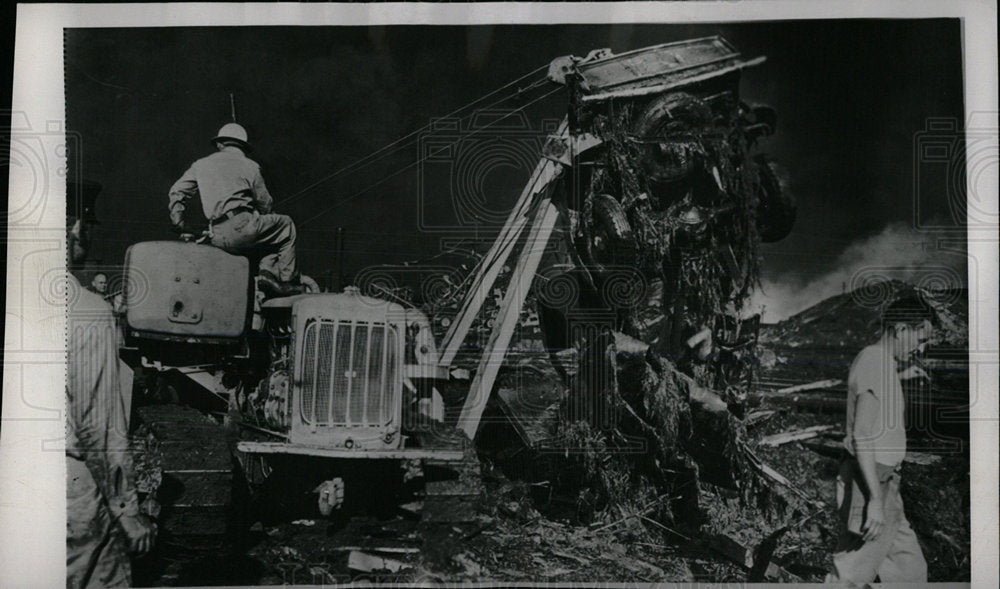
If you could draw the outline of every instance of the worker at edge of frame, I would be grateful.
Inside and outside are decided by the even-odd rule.
[[[66,450],[66,584],[68,588],[131,586],[132,581],[129,554],[141,555],[151,551],[155,540],[156,526],[146,516],[138,502],[128,432],[131,403],[131,371],[118,357],[117,329],[110,304],[98,294],[82,287],[72,272],[82,268],[89,249],[91,225],[96,223],[93,208],[97,190],[96,185],[83,185],[83,203],[67,211],[67,375],[66,391],[67,411]]]
[[[883,310],[881,335],[876,343],[865,348],[854,358],[849,371],[844,445],[847,452],[841,463],[837,481],[838,514],[842,526],[833,560],[833,569],[825,581],[848,586],[864,586],[878,579],[884,583],[902,582],[923,583],[927,581],[927,565],[916,537],[906,517],[900,491],[901,466],[906,454],[905,403],[901,380],[929,377],[914,363],[901,372],[898,367],[923,351],[937,321],[936,312],[919,296],[914,293],[893,301]]]
[[[218,151],[194,162],[169,191],[170,220],[175,231],[183,235],[191,232],[184,220],[184,212],[190,197],[199,196],[209,225],[206,237],[210,244],[234,254],[259,258],[258,286],[267,297],[281,297],[304,293],[296,263],[295,245],[297,236],[295,224],[288,215],[272,214],[273,200],[266,187],[258,164],[246,156],[252,149],[245,129],[237,123],[229,123],[222,126],[212,141]]]

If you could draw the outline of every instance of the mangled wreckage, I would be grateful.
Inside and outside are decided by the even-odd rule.
[[[795,206],[757,142],[774,131],[776,114],[768,107],[747,105],[739,99],[739,71],[764,59],[745,60],[723,38],[713,37],[657,46],[617,55],[605,50],[553,60],[547,77],[565,88],[569,108],[494,243],[468,278],[460,307],[439,344],[425,313],[348,288],[344,293],[313,293],[268,300],[255,311],[254,282],[247,259],[196,243],[150,242],[133,245],[128,254],[126,356],[145,367],[148,383],[203,410],[221,402],[222,421],[191,408],[150,404],[137,411],[148,439],[144,460],[158,469],[144,490],[160,495],[166,531],[177,535],[214,534],[245,523],[233,498],[264,497],[276,504],[308,501],[325,516],[349,500],[415,482],[429,521],[469,519],[481,490],[474,439],[486,453],[500,436],[476,434],[499,425],[490,412],[499,406],[501,425],[515,431],[541,464],[552,464],[585,511],[599,510],[612,501],[644,502],[650,495],[671,497],[658,507],[657,518],[696,512],[698,477],[752,493],[762,472],[742,440],[741,403],[750,382],[758,318],[742,316],[743,304],[757,281],[759,243],[784,238],[795,219]],[[504,362],[526,302],[537,306],[547,354],[539,353],[540,370]],[[467,345],[473,324],[490,321],[483,348]],[[498,288],[503,294],[494,317],[483,318],[484,302]],[[201,401],[179,389],[201,391]],[[473,370],[452,370],[462,361]]]
[[[752,381],[759,315],[744,316],[744,304],[757,283],[760,243],[781,240],[791,231],[797,210],[758,141],[774,132],[777,117],[770,107],[746,105],[739,97],[740,70],[764,59],[744,60],[725,40],[717,37],[651,47],[619,55],[597,50],[585,58],[565,57],[551,63],[548,78],[567,87],[569,110],[562,135],[549,142],[531,180],[486,259],[496,265],[482,265],[456,321],[445,338],[442,357],[449,362],[464,336],[462,329],[482,293],[488,291],[521,230],[529,231],[494,325],[511,329],[514,319],[504,315],[533,293],[551,362],[536,360],[504,368],[494,397],[500,430],[511,425],[525,445],[542,452],[543,471],[566,477],[558,486],[577,493],[581,512],[600,510],[612,501],[640,504],[663,493],[680,498],[677,513],[697,516],[697,479],[740,489],[744,498],[768,499],[773,477],[743,443],[742,406]],[[488,386],[472,387],[459,424],[472,435],[511,337],[502,331],[487,340],[475,375]],[[662,505],[658,515],[671,517],[670,505]],[[523,453],[495,448],[498,455]]]

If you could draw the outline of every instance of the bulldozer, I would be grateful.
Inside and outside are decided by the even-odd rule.
[[[428,317],[419,310],[348,287],[342,293],[310,293],[260,302],[248,259],[204,244],[160,241],[133,244],[126,255],[126,321],[123,354],[181,403],[147,405],[137,409],[139,420],[157,447],[162,477],[154,487],[162,505],[161,529],[179,536],[221,534],[239,520],[235,499],[270,489],[278,502],[307,500],[325,517],[350,502],[404,483],[415,487],[425,521],[466,521],[473,517],[482,488],[474,440],[527,296],[538,274],[566,273],[581,288],[605,293],[616,269],[634,267],[640,275],[670,267],[668,260],[643,271],[638,226],[653,216],[669,220],[671,231],[696,244],[716,218],[760,212],[738,225],[761,241],[775,241],[787,234],[794,219],[794,202],[781,192],[777,177],[765,159],[748,157],[746,147],[774,130],[774,113],[768,107],[750,107],[739,100],[739,72],[764,60],[744,58],[722,37],[708,37],[615,54],[605,49],[552,61],[547,80],[566,89],[567,115],[539,152],[538,163],[493,244],[473,272],[465,297],[444,338],[436,342]],[[482,319],[484,303],[498,285],[504,290],[474,372],[458,377],[453,365],[475,321]],[[700,137],[722,131],[739,137],[740,153],[713,153]],[[728,177],[753,176],[752,203],[734,203]],[[624,152],[642,183],[635,187],[613,160]],[[548,328],[548,346],[568,348],[562,327]],[[296,492],[272,490],[281,479],[298,481]],[[517,251],[506,285],[496,281]],[[546,324],[558,326],[560,309],[552,307]],[[441,392],[464,388],[457,401]],[[728,285],[735,298],[745,284]]]
[[[254,307],[255,290],[248,260],[204,244],[177,242],[146,242],[132,245],[125,260],[130,284],[147,284],[143,297],[128,293],[126,349],[149,370],[165,374],[172,390],[199,390],[209,399],[175,398],[191,405],[153,404],[138,408],[139,419],[155,437],[163,475],[159,490],[165,531],[181,536],[222,534],[233,525],[232,489],[249,485],[248,493],[260,488],[275,470],[295,472],[297,477],[310,479],[297,489],[313,495],[316,509],[328,516],[355,490],[362,497],[370,493],[370,480],[386,473],[386,464],[422,467],[421,479],[445,470],[437,481],[427,478],[422,491],[425,520],[470,519],[478,489],[478,466],[469,440],[443,425],[443,408],[434,383],[449,376],[439,365],[427,318],[416,309],[365,296],[353,287],[342,293],[312,293],[268,300]],[[376,465],[359,469],[347,463],[360,461]],[[221,420],[211,418],[212,400]]]

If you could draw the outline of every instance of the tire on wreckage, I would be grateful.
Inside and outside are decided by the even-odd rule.
[[[758,207],[757,222],[758,230],[762,242],[770,243],[782,240],[792,231],[797,215],[797,205],[794,195],[786,188],[781,180],[775,165],[762,156],[756,156],[753,161],[758,173]]]
[[[635,265],[635,246],[632,229],[621,203],[611,195],[599,194],[594,197],[591,230],[583,249],[588,268],[599,280],[618,267]]]
[[[671,92],[652,99],[636,118],[632,126],[632,134],[641,143],[639,163],[655,196],[660,197],[663,192],[671,192],[674,185],[690,178],[703,165],[701,148],[696,134],[712,125],[712,110],[707,104],[693,95],[683,92]]]

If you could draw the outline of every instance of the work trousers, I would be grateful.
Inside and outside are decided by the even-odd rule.
[[[113,520],[101,494],[86,464],[81,460],[67,456],[67,541],[66,545],[67,559],[66,565],[67,589],[80,589],[94,587],[131,587],[131,569],[124,532]]]
[[[899,489],[900,477],[898,469],[876,463],[883,501],[884,529],[876,539],[865,542],[861,531],[867,512],[869,494],[855,458],[851,457],[842,461],[837,481],[839,513],[842,527],[833,561],[834,570],[827,578],[827,582],[852,586],[863,586],[874,581],[876,577],[883,583],[905,582],[925,583],[927,579],[927,566],[917,539],[906,518]]]
[[[267,271],[283,282],[294,282],[298,277],[295,252],[296,228],[291,218],[287,215],[269,214],[261,214],[255,211],[246,211],[213,225],[211,243],[231,253],[259,258],[259,267],[261,271]]]

